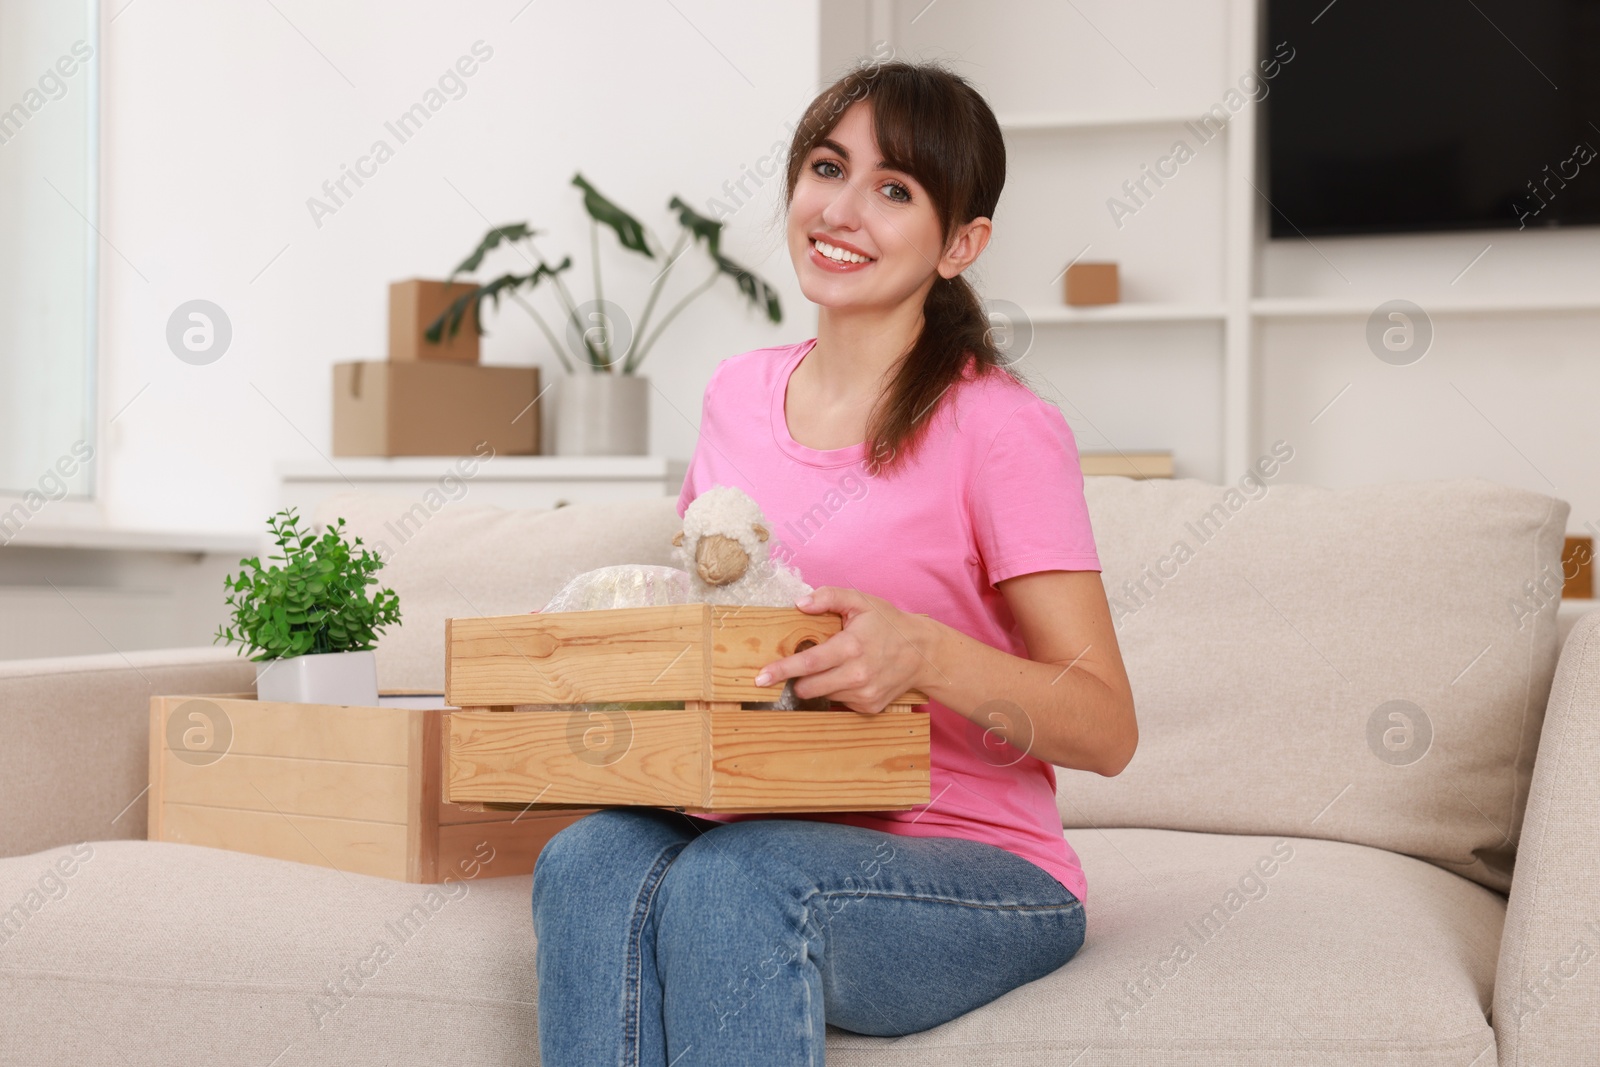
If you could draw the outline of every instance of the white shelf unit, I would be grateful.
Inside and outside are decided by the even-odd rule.
[[[509,508],[548,509],[583,502],[602,502],[677,496],[687,470],[687,461],[655,456],[533,456],[501,455],[482,460],[477,457],[336,457],[330,462],[312,461],[280,462],[277,466],[280,506],[298,508],[301,516],[310,516],[320,500],[348,491],[379,493],[407,502],[430,501],[434,509],[459,499],[472,506],[487,505]]]
[[[1424,299],[1417,301],[1430,316],[1447,314],[1481,316],[1560,313],[1600,313],[1600,298],[1529,298],[1521,299]],[[1384,299],[1376,297],[1364,300],[1344,300],[1328,298],[1259,298],[1251,302],[1252,315],[1261,319],[1282,319],[1369,315]]]
[[[1019,305],[1032,325],[1031,346],[1022,360],[1043,395],[1059,404],[1086,450],[1171,448],[1180,476],[1232,483],[1279,437],[1297,446],[1292,478],[1327,485],[1474,475],[1563,497],[1573,504],[1572,528],[1600,518],[1600,477],[1590,463],[1595,396],[1600,395],[1600,227],[1271,238],[1265,159],[1257,140],[1264,104],[1251,100],[1199,139],[1197,125],[1278,43],[1263,42],[1262,0],[1127,0],[1086,5],[1023,0],[1004,5],[928,5],[925,0],[821,0],[823,83],[886,40],[899,60],[944,62],[971,80],[994,108],[1007,143],[1007,178],[991,243],[971,276],[985,297]],[[1365,321],[1381,304],[1409,299],[1436,321],[1433,348],[1415,365],[1399,369],[1369,354]],[[1076,259],[1118,261],[1124,304],[1089,308],[1061,304],[1061,270]],[[1195,152],[1128,216],[1109,217],[1107,204],[1125,180],[1137,181],[1179,137]],[[1319,45],[1314,28],[1290,43],[1303,56]],[[1268,91],[1296,73],[1290,61]]]
[[[1140,302],[1126,302],[1099,306],[1039,306],[1023,308],[1032,323],[1050,325],[1084,323],[1145,322],[1220,322],[1226,319],[1226,309],[1219,305]]]
[[[853,31],[857,56],[824,47],[820,71],[825,78],[887,39],[898,58],[949,60],[975,82],[994,108],[1007,144],[1007,180],[993,241],[973,279],[985,297],[1017,303],[1033,329],[1028,355],[1035,386],[1064,409],[1086,451],[1172,448],[1182,475],[1218,480],[1250,461],[1249,263],[1235,260],[1251,243],[1251,203],[1232,194],[1236,175],[1252,167],[1253,104],[1201,143],[1193,131],[1205,109],[1206,78],[1188,77],[1194,88],[1144,101],[1110,86],[1101,94],[1051,92],[1053,79],[1010,64],[1017,34],[1048,35],[1073,24],[1094,40],[1067,44],[1058,59],[1084,83],[1111,84],[1073,62],[1072,47],[1094,50],[1109,68],[1128,69],[1082,20],[1100,16],[1042,3],[942,9],[911,0],[869,0],[864,9],[843,2],[822,4],[823,41],[847,41]],[[1201,150],[1181,168],[1182,177],[1139,206],[1137,256],[1112,247],[1103,203],[1124,179],[1140,179],[1139,163],[1152,163],[1180,136]],[[1119,261],[1123,303],[1079,308],[1063,303],[1060,271],[1075,259]],[[1243,0],[1213,0],[1236,24],[1238,12],[1249,11],[1249,28],[1205,29],[1180,41],[1181,53],[1227,41],[1226,67],[1254,66],[1254,4]],[[1131,386],[1151,401],[1141,413],[1114,400]],[[1175,240],[1157,213],[1182,214]],[[1204,28],[1220,22],[1209,13],[1188,17]],[[1159,396],[1147,386],[1154,380],[1177,383]],[[1040,91],[1016,90],[1031,80]]]

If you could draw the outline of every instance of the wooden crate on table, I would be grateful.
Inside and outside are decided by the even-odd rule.
[[[530,873],[540,850],[553,834],[589,812],[484,811],[450,803],[443,798],[443,739],[448,709],[301,704],[257,701],[251,693],[152,696],[148,839],[210,846],[417,883]]]
[[[929,718],[924,694],[910,690],[879,714],[861,714],[841,705],[820,712],[749,709],[743,704],[776,701],[782,686],[756,687],[754,677],[762,667],[840,632],[842,620],[835,614],[812,615],[794,608],[738,607],[698,603],[637,608],[447,619],[445,701],[459,709],[448,716],[446,797],[454,803],[557,809],[567,807],[655,806],[690,812],[804,812],[908,809],[929,803]]]

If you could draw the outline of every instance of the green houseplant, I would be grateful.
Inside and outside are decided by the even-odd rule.
[[[301,703],[377,705],[378,698],[374,649],[379,632],[400,622],[398,596],[392,589],[381,588],[369,598],[366,587],[377,583],[382,558],[362,546],[362,538],[346,541],[342,516],[320,536],[300,530],[295,508],[287,508],[267,520],[280,554],[267,557],[283,564],[263,567],[258,556],[241,560],[241,572],[223,578],[232,617],[230,625],[220,625],[214,639],[241,644],[241,652],[256,651],[258,699]]]
[[[665,328],[690,303],[726,275],[734,280],[740,292],[774,324],[783,321],[778,293],[770,284],[722,253],[720,242],[722,223],[699,214],[676,195],[668,201],[680,230],[670,250],[643,223],[600,193],[578,172],[571,183],[581,189],[589,221],[594,298],[578,304],[561,276],[573,266],[570,255],[551,266],[533,243],[541,232],[522,222],[492,227],[448,278],[453,283],[460,274],[476,272],[490,253],[503,246],[520,251],[529,270],[502,274],[458,296],[430,325],[424,335],[435,343],[456,335],[472,308],[474,328],[483,333],[482,303],[489,299],[498,311],[501,296],[513,299],[534,319],[568,373],[554,393],[557,454],[642,454],[648,450],[648,384],[636,371]],[[637,322],[622,308],[604,297],[600,266],[600,232],[603,226],[614,232],[622,248],[664,265],[656,272]],[[651,319],[671,272],[693,243],[701,247],[712,263],[710,274],[672,306],[650,331]],[[561,335],[522,294],[536,289],[547,280],[563,313]]]

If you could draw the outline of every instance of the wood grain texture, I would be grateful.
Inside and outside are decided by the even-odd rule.
[[[455,707],[503,704],[555,704],[610,701],[679,700],[703,695],[708,686],[708,606],[696,604],[633,609],[450,619],[450,642],[447,654],[446,702]]]
[[[172,703],[201,698],[217,706],[227,716],[233,732],[228,754],[289,756],[405,766],[408,760],[408,736],[405,730],[393,728],[407,721],[415,709],[334,705],[280,703],[206,696],[165,698]]]
[[[433,884],[440,878],[438,845],[443,777],[443,767],[438,755],[442,746],[443,712],[427,710],[411,715],[407,724],[408,741],[407,794],[403,809],[407,824],[407,881]]]
[[[443,799],[445,709],[371,708],[263,703],[238,696],[154,696],[150,702],[148,838],[221,848],[413,882],[435,883],[447,876],[491,877],[530,873],[536,853],[555,831],[596,808],[588,807],[558,814],[524,811],[469,812]],[[170,717],[193,699],[208,703],[208,715],[225,714],[234,738],[224,755],[208,763],[173,750]],[[486,864],[471,851],[483,841],[498,858]]]
[[[494,801],[510,803],[608,805],[645,804],[670,807],[697,801],[703,793],[702,737],[704,712],[680,709],[642,712],[579,710],[534,710],[509,713],[454,712],[449,719],[447,799],[454,803]]]
[[[874,716],[847,711],[769,711],[734,708],[596,712],[533,710],[504,714],[454,712],[449,718],[447,795],[450,800],[531,804],[534,811],[554,804],[601,806],[637,805],[679,808],[686,811],[771,811],[904,810],[929,802],[929,718],[926,712],[901,704]]]
[[[162,797],[171,802],[271,813],[275,811],[382,822],[406,823],[408,796],[408,767],[401,765],[367,764],[290,757],[229,754],[216,762],[199,766],[176,759],[166,761]]]
[[[333,868],[340,871],[406,880],[406,824],[370,822],[285,813],[248,811],[165,802],[165,840],[219,848]]]
[[[753,679],[762,666],[795,653],[803,642],[820,643],[841,630],[842,620],[835,614],[810,615],[795,608],[728,606],[697,603],[621,609],[447,619],[446,702],[455,707],[692,700],[755,702],[775,700],[782,685],[756,687]],[[901,698],[906,703],[926,703],[926,695],[911,690]]]
[[[849,711],[793,711],[712,713],[708,789],[702,810],[717,812],[760,811],[902,810],[929,803],[930,716],[924,712],[894,708],[873,716]]]

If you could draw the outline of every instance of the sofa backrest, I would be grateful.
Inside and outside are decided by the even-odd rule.
[[[1058,769],[1058,804],[1064,827],[1155,827],[1207,832],[1306,836],[1354,842],[1423,858],[1503,893],[1509,888],[1514,852],[1557,654],[1557,613],[1568,502],[1478,479],[1395,483],[1335,490],[1254,479],[1237,488],[1198,481],[1090,477],[1085,491],[1121,649],[1135,695],[1141,741],[1132,763],[1116,778]]]
[[[1117,778],[1058,768],[1058,807],[1064,828],[1122,826],[1329,838],[1415,855],[1505,893],[1555,661],[1561,551],[1568,503],[1478,479],[1401,483],[1336,490],[1258,480],[1239,488],[1196,481],[1088,477],[1085,490],[1122,653],[1133,685],[1140,728],[1139,752]],[[435,504],[367,493],[345,493],[323,500],[312,516],[320,526],[339,516],[387,561],[380,579],[399,593],[403,623],[378,643],[379,687],[443,691],[444,618],[530,612],[581,571],[619,563],[672,564],[670,538],[681,527],[673,497],[524,511],[454,502]]]
[[[381,634],[376,651],[379,688],[444,692],[444,619],[454,617],[527,613],[541,608],[567,580],[586,570],[623,563],[673,565],[671,538],[681,527],[673,497],[638,501],[575,504],[550,510],[520,510],[470,504],[465,500],[430,502],[365,492],[344,492],[321,500],[311,515],[319,528],[345,517],[347,531],[385,559],[379,582],[398,593],[402,622]]]

